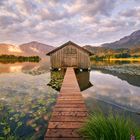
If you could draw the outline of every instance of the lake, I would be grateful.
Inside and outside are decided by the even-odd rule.
[[[21,137],[31,137],[34,139],[43,139],[43,136],[47,128],[48,121],[53,107],[55,103],[61,85],[62,79],[65,73],[64,71],[50,73],[50,67],[49,60],[47,59],[36,63],[30,63],[26,62],[9,64],[0,64],[0,136],[6,137],[12,133],[20,136]],[[92,67],[91,71],[84,71],[76,70],[76,74],[79,84],[89,112],[96,111],[101,111],[107,114],[111,111],[114,114],[121,114],[130,118],[140,125],[140,68],[140,62],[112,62],[92,62]],[[63,76],[59,76],[60,73]]]

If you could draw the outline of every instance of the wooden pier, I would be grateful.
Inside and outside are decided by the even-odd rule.
[[[83,98],[81,94],[80,90],[76,77],[75,73],[73,68],[69,67],[68,67],[66,71],[66,72],[61,89],[55,106],[54,107],[51,117],[46,134],[44,139],[47,140],[80,140],[82,139],[78,133],[78,130],[82,125],[86,118],[88,114]]]

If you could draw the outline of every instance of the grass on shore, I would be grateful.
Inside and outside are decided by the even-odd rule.
[[[105,116],[101,113],[97,113],[90,115],[90,116],[84,125],[80,130],[80,133],[85,139],[90,140],[130,140],[132,136],[136,138],[133,140],[140,140],[140,129],[129,119],[127,119],[123,117],[116,115],[118,116],[115,116],[111,114],[107,116]]]

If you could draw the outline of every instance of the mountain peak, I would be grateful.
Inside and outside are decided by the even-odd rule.
[[[129,35],[124,37],[117,41],[111,43],[107,43],[100,45],[103,47],[114,49],[126,48],[139,47],[140,47],[140,30],[138,30]]]
[[[32,42],[28,42],[31,43],[41,43],[37,41],[30,41]]]

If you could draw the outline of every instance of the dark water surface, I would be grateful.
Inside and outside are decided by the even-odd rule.
[[[58,79],[57,77],[60,73],[50,73],[49,67],[50,67],[48,58],[38,63],[26,63],[4,64],[0,64],[0,136],[5,136],[9,129],[4,130],[5,127],[10,127],[12,130],[8,133],[15,131],[16,134],[20,136],[28,136],[33,135],[33,139],[43,139],[44,132],[45,132],[51,111],[52,108],[55,103],[57,96],[59,92],[47,85],[50,82],[51,78]],[[124,114],[124,115],[129,116],[138,124],[140,124],[140,85],[139,87],[140,80],[139,75],[131,75],[127,73],[122,73],[116,72],[115,74],[108,70],[100,69],[95,68],[96,64],[98,66],[110,65],[113,66],[117,64],[118,66],[118,62],[111,64],[108,62],[103,63],[99,62],[97,63],[93,62],[93,69],[89,72],[84,72],[76,71],[78,81],[84,98],[88,108],[90,112],[97,110],[101,110],[106,114],[111,111],[114,113]],[[59,79],[56,83],[53,79],[52,81],[56,88],[62,84],[57,84],[63,80]],[[133,66],[134,62],[128,63]],[[123,64],[119,62],[119,65],[123,65]],[[136,64],[140,66],[138,62]],[[8,124],[5,123],[8,122]]]

